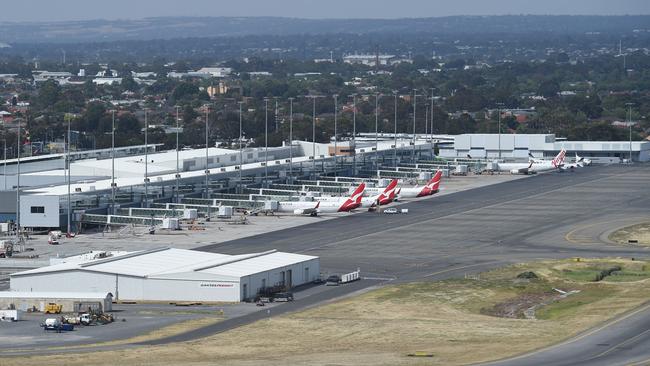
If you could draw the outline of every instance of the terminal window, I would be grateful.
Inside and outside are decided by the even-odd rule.
[[[36,214],[40,213],[41,214],[45,213],[45,207],[43,206],[31,206],[31,212],[32,214]]]

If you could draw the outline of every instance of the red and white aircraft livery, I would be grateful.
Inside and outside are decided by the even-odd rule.
[[[325,213],[348,212],[360,207],[363,194],[365,187],[365,183],[361,183],[355,190],[349,198],[340,197],[327,200],[323,200],[307,202],[303,201],[282,201],[278,202],[278,208],[277,212],[293,213],[299,215],[313,215],[317,213]]]
[[[326,200],[320,200],[319,202],[320,206],[317,208],[318,213],[326,213],[345,212],[349,212],[362,206],[362,202],[363,194],[365,190],[366,184],[362,182],[354,191],[349,198],[345,198],[341,197],[337,199],[333,200],[330,199]]]
[[[528,174],[545,171],[548,171],[556,169],[561,169],[564,165],[564,161],[566,154],[566,150],[562,149],[553,160],[540,160],[531,158],[528,163],[507,163],[497,162],[497,169],[500,171],[508,171],[512,174]]]
[[[408,198],[413,198],[427,196],[435,194],[439,191],[440,184],[442,176],[442,171],[437,170],[433,177],[427,184],[422,187],[402,188],[397,188],[397,194],[399,199]]]
[[[397,197],[397,188],[398,180],[394,178],[389,184],[389,185],[385,187],[383,191],[377,195],[372,197],[364,197],[362,200],[362,207],[370,208],[379,205],[386,205],[392,203]]]

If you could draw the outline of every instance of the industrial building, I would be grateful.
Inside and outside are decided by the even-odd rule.
[[[48,303],[55,303],[62,306],[61,312],[76,312],[87,311],[88,308],[104,311],[111,311],[113,298],[111,293],[105,292],[53,292],[49,290],[34,292],[12,291],[0,292],[0,309],[15,309],[25,311],[33,308],[42,313]]]
[[[178,249],[161,248],[152,250],[129,253],[96,260],[67,262],[12,274],[10,278],[11,291],[32,292],[50,291],[63,292],[77,292],[83,290],[102,293],[111,293],[116,301],[166,301],[237,302],[252,298],[262,289],[276,286],[288,289],[315,281],[320,275],[319,257],[273,251],[240,255],[230,255]]]

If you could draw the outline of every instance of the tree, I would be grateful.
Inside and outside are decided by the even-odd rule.
[[[538,94],[545,97],[550,98],[557,96],[557,95],[560,90],[560,86],[558,82],[553,80],[544,80],[539,86],[538,90]]]
[[[47,80],[40,86],[38,94],[38,105],[42,108],[47,108],[52,106],[58,102],[61,98],[61,88],[59,84],[54,80]]]
[[[122,79],[121,86],[123,91],[130,91],[134,92],[138,90],[139,90],[139,86],[134,80],[131,76],[127,76],[123,78]]]

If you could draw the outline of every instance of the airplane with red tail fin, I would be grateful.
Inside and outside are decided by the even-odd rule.
[[[399,199],[407,198],[411,198],[422,197],[432,195],[439,191],[442,175],[442,171],[437,170],[435,174],[427,184],[421,187],[411,187],[413,188],[406,187],[397,189],[397,195]]]

